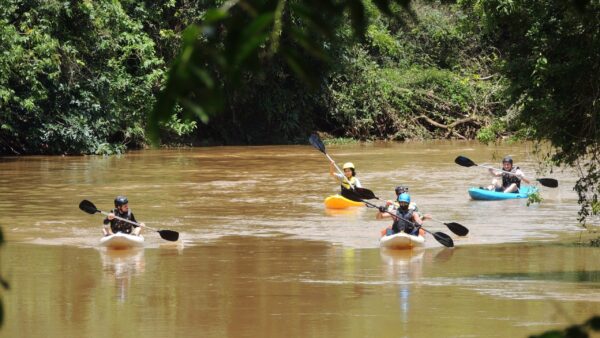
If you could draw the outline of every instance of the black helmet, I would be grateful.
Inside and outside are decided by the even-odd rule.
[[[408,187],[404,186],[398,186],[395,188],[395,192],[397,196],[401,195],[403,193],[408,192]]]
[[[127,197],[123,196],[117,196],[114,201],[115,207],[119,207],[123,205],[128,204],[128,200]]]
[[[502,161],[502,163],[506,163],[507,162],[511,164],[511,165],[513,164],[513,160],[511,156],[505,156]]]

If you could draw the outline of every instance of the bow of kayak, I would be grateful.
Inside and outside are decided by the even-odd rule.
[[[511,199],[528,198],[532,194],[538,191],[537,187],[529,186],[521,186],[519,192],[515,193],[508,193],[492,191],[485,189],[473,187],[468,190],[470,197],[475,200],[502,200]]]
[[[421,235],[416,236],[404,233],[405,232],[400,232],[392,235],[388,235],[381,237],[380,242],[380,246],[383,248],[401,250],[410,249],[424,246],[425,238]]]
[[[351,207],[357,207],[364,206],[365,204],[361,202],[357,202],[346,198],[340,195],[334,195],[327,197],[324,202],[326,208],[333,209],[343,209]]]
[[[127,249],[144,246],[144,237],[140,235],[140,236],[131,235],[122,233],[115,234],[103,237],[100,240],[100,246],[101,246],[113,249]]]

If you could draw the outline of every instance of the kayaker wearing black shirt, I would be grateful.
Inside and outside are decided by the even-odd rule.
[[[502,172],[492,168],[489,169],[490,174],[495,177],[492,182],[492,185],[488,186],[488,190],[499,192],[510,193],[519,191],[521,181],[522,181],[530,185],[530,181],[526,178],[524,174],[519,168],[513,166],[513,159],[509,156],[505,156],[502,161]],[[508,174],[509,171],[512,174]]]
[[[132,212],[128,206],[128,199],[123,196],[117,196],[114,201],[115,207],[104,220],[103,225],[104,223],[103,232],[104,236],[115,234],[118,232],[135,235],[139,235],[141,231],[141,227],[136,226],[130,223],[116,219],[115,216],[135,222],[137,222]],[[143,226],[144,226],[144,223],[139,223]]]
[[[401,231],[415,236],[419,234],[419,229],[423,222],[423,221],[417,212],[409,209],[410,199],[410,195],[407,193],[402,193],[397,197],[398,204],[398,208],[396,211],[396,217],[401,219],[395,219],[390,232],[387,235],[395,234]],[[387,211],[387,206],[381,206],[375,218],[380,219],[392,217]]]

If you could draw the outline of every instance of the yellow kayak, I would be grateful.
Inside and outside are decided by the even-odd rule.
[[[326,208],[333,209],[343,209],[351,207],[355,207],[364,206],[365,204],[361,202],[359,202],[353,201],[344,197],[340,195],[334,195],[326,198],[324,202]]]

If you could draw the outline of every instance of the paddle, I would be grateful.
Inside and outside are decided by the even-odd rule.
[[[516,174],[506,171],[483,165],[478,165],[468,158],[463,156],[458,156],[455,160],[456,164],[466,167],[476,166],[495,170],[500,171],[509,175],[517,176]],[[558,187],[558,180],[551,178],[536,178],[535,180],[539,182],[542,185],[547,187],[554,188]]]
[[[468,228],[467,228],[460,224],[455,222],[445,222],[432,218],[428,218],[436,222],[441,223],[447,226],[451,231],[457,235],[462,236],[466,236],[469,232]]]
[[[161,237],[166,240],[171,241],[177,241],[179,237],[179,233],[175,231],[169,230],[157,230],[147,226],[116,216],[115,217],[116,219],[132,224],[139,227],[144,227],[154,231],[158,232]],[[108,215],[109,213],[101,211],[102,210],[97,209],[95,205],[91,202],[87,200],[80,201],[79,207],[81,210],[89,214],[102,213],[100,214]]]
[[[378,199],[372,191],[368,189],[355,187],[353,186],[343,172],[326,152],[325,145],[317,134],[312,134],[309,138],[309,142],[316,148],[325,155],[334,166],[344,179],[350,186],[352,190],[346,189],[342,190],[342,196],[351,199],[348,195],[350,194],[346,192],[352,192],[362,199]]]
[[[447,247],[454,247],[454,243],[450,236],[442,232],[436,232],[434,233],[413,222],[400,218],[396,215],[386,210],[385,212],[389,214],[394,218],[398,220],[401,220],[421,229],[430,234],[441,244]],[[378,206],[374,204],[367,201],[361,200],[358,195],[354,195],[352,200],[362,202],[369,206],[373,207],[378,208]]]
[[[370,199],[380,199],[369,189],[353,187],[353,190],[343,189],[341,195],[351,200],[362,202],[368,204],[363,200]],[[316,148],[320,151],[327,156],[327,157],[334,165],[338,171],[342,174],[344,178],[348,181],[345,176],[339,168],[327,153],[324,144],[317,134],[312,134],[309,138],[309,142]],[[453,222],[451,223],[444,223],[452,232],[460,236],[465,236],[469,231],[467,228],[458,223]],[[441,234],[448,236],[442,233]]]

